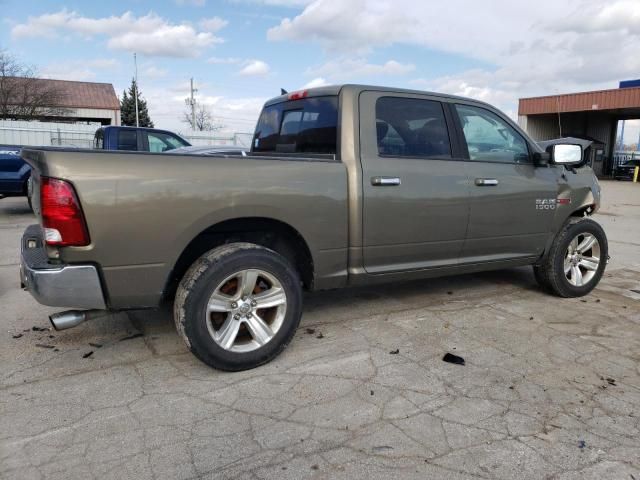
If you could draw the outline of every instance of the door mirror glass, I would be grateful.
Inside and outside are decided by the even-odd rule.
[[[582,162],[582,150],[581,146],[577,145],[567,144],[557,144],[552,146],[552,159],[553,163],[558,164],[570,165],[574,164],[578,164]]]

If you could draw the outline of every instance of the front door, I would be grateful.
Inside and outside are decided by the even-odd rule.
[[[468,152],[465,168],[470,178],[470,216],[467,237],[462,254],[462,263],[473,263],[532,257],[542,254],[551,227],[557,195],[557,175],[555,167],[535,167],[526,140],[508,121],[492,111],[473,105],[456,104],[453,109],[459,120],[459,126],[466,141]]]
[[[449,128],[453,121],[437,97],[368,91],[360,95],[360,128],[363,204],[363,254],[365,271],[376,274],[448,266],[458,262],[465,236],[468,219],[468,178],[463,169],[464,163],[460,161],[456,142],[450,141]]]

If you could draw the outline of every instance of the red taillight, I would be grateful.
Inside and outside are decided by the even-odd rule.
[[[308,94],[308,90],[302,90],[304,91],[299,91],[290,93],[288,97],[289,100],[296,100],[304,98],[306,98]]]
[[[89,236],[81,208],[74,190],[71,184],[62,180],[46,177],[41,177],[41,212],[46,244],[61,246],[84,246],[90,243]]]

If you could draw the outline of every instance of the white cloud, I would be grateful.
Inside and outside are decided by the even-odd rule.
[[[337,2],[333,0],[314,0],[298,16],[283,19],[280,24],[268,30],[268,39],[273,40],[317,41],[329,49],[339,51],[367,52],[376,47],[397,44],[419,45],[443,51],[461,53],[477,58],[496,60],[502,53],[506,42],[516,39],[527,39],[534,31],[534,24],[568,9],[554,0],[540,0],[536,2],[514,2],[510,0],[501,0],[472,4],[467,0],[449,0],[445,2],[416,2],[412,0],[353,0],[346,2]],[[569,0],[570,4],[577,0]]]
[[[330,83],[322,77],[316,77],[301,87],[303,89],[320,87],[329,85]]]
[[[621,0],[607,4],[599,4],[589,5],[567,18],[553,22],[556,31],[565,31],[569,30],[580,33],[591,32],[625,31],[630,32],[636,32],[640,31],[640,5],[637,0]]]
[[[345,80],[372,76],[389,75],[404,75],[415,70],[415,65],[411,64],[403,64],[394,60],[390,60],[382,64],[377,64],[369,63],[364,59],[360,58],[352,59],[346,58],[344,59],[332,60],[319,67],[313,67],[307,70],[307,74],[315,76],[327,77],[334,80]]]
[[[140,53],[151,56],[188,57],[194,57],[200,54],[201,50],[214,44],[223,42],[220,38],[214,37],[211,33],[195,32],[191,26],[185,25],[164,25],[152,31],[141,33],[131,32],[110,39],[107,44],[110,48]]]
[[[214,87],[198,82],[196,100],[201,103],[207,105],[215,118],[225,125],[223,131],[214,133],[216,137],[233,137],[233,133],[240,132],[253,133],[259,113],[267,98],[259,97],[225,96],[217,94]],[[157,86],[150,86],[143,89],[144,97],[147,101],[151,117],[157,127],[169,129],[176,132],[187,131],[189,127],[182,121],[183,115],[188,109],[183,100],[188,96],[188,82],[180,82],[161,88]],[[239,140],[250,141],[250,135],[240,135]]]
[[[282,7],[301,7],[310,4],[314,0],[234,0],[238,3],[249,3],[262,4],[267,6]]]
[[[107,70],[112,71],[120,68],[121,64],[117,60],[107,58],[99,59],[66,61],[47,65],[41,69],[40,73],[43,77],[47,78],[64,80],[85,81],[92,81],[96,79],[97,75],[96,70]]]
[[[251,59],[245,59],[237,57],[210,57],[207,61],[207,63],[215,65],[239,65],[243,68],[237,73],[244,76],[266,76],[270,71],[270,66],[265,62],[261,60]]]
[[[297,15],[284,19],[268,31],[268,38],[273,41],[317,42],[334,58],[337,51],[343,60],[329,62],[321,68],[310,69],[309,74],[333,79],[347,76],[334,65],[349,66],[345,58],[351,58],[351,71],[363,75],[376,75],[376,70],[365,67],[370,64],[361,60],[376,48],[397,45],[426,48],[477,60],[486,66],[436,78],[427,67],[416,70],[413,84],[434,90],[473,96],[496,103],[505,110],[515,111],[518,97],[603,88],[616,88],[618,80],[637,77],[640,64],[640,0],[612,0],[604,3],[600,0],[538,0],[534,2],[514,2],[510,0],[471,3],[466,0],[448,0],[444,2],[416,2],[412,0],[353,0],[346,2],[316,0]]]
[[[139,77],[139,81],[143,78],[152,80],[164,77],[168,74],[168,70],[158,67],[154,65],[150,65],[143,68]]]
[[[176,24],[164,19],[153,13],[138,17],[130,12],[126,12],[120,16],[114,16],[98,18],[84,17],[75,12],[64,9],[59,12],[28,18],[27,22],[15,25],[10,32],[15,39],[34,37],[55,37],[64,32],[89,37],[98,35],[108,37],[107,46],[112,49],[136,52],[151,56],[192,57],[198,56],[205,48],[224,41],[210,32],[198,31],[191,25],[186,23]]]
[[[211,58],[207,59],[207,63],[214,64],[238,64],[242,62],[242,58],[232,57],[225,57],[227,58],[219,57],[209,57]]]
[[[246,64],[238,73],[244,76],[263,76],[267,75],[270,71],[270,67],[266,62],[259,60],[249,60]]]
[[[100,69],[112,69],[120,67],[120,62],[115,59],[93,59],[83,62],[89,67]]]
[[[181,6],[185,5],[189,5],[193,6],[202,7],[206,5],[206,0],[175,0],[176,4]]]
[[[206,18],[199,21],[199,24],[202,29],[209,32],[216,32],[220,30],[226,26],[229,22],[219,17],[215,16],[216,17]]]

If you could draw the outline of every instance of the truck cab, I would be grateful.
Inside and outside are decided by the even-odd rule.
[[[94,148],[102,150],[137,151],[160,153],[187,146],[191,146],[191,144],[178,135],[172,132],[158,129],[138,127],[116,126],[106,126],[98,129],[94,136]]]

